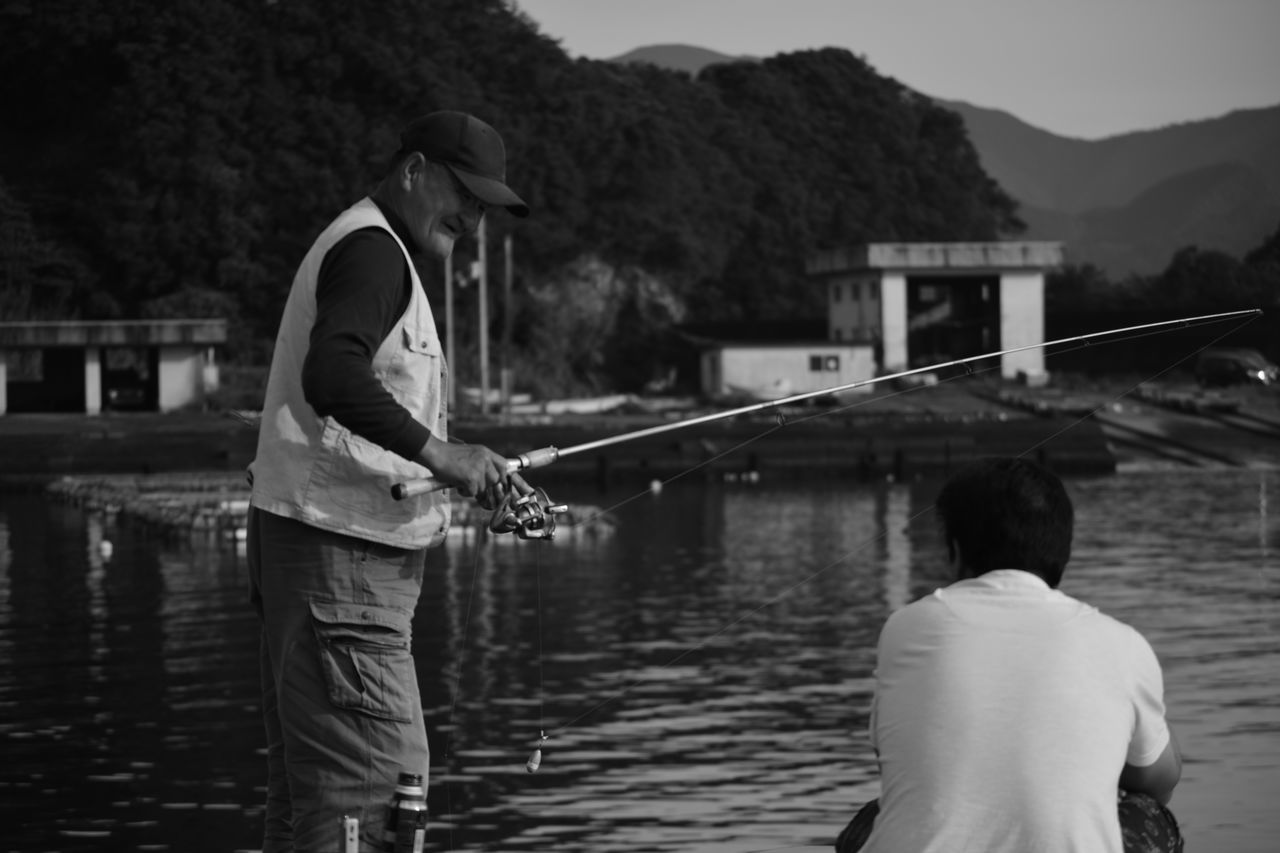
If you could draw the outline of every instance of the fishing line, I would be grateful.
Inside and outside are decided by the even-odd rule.
[[[454,688],[448,718],[448,732],[445,737],[444,748],[446,769],[450,765],[452,756],[450,750],[452,745],[453,733],[456,729],[454,722],[458,703],[462,692],[462,677],[463,663],[470,631],[471,618],[478,582],[480,563],[480,548],[476,546],[468,597],[463,622],[461,639],[458,648],[458,656],[455,668]],[[454,814],[452,799],[452,786],[445,785],[445,797],[449,814]],[[456,822],[450,821],[448,826],[450,850],[454,849],[453,831]]]
[[[776,424],[757,435],[748,438],[733,446],[711,456],[665,479],[655,480],[663,487],[711,465],[719,460],[729,456],[783,428],[784,424]],[[622,507],[631,503],[652,493],[653,489],[651,488],[637,493],[611,506],[601,509],[594,514],[580,521],[573,521],[566,525],[572,529],[588,526],[604,517],[608,517]]]
[[[1215,345],[1237,331],[1255,318],[1250,317],[1239,325],[1232,328],[1200,347],[1173,362],[1153,375],[1131,386],[1112,398],[1095,407],[1054,433],[1042,439],[1017,455],[1023,457],[1078,426],[1085,421],[1131,394],[1144,384],[1151,382],[1167,374],[1180,365]],[[1118,338],[1115,342],[1138,339],[1147,335],[1134,335],[1136,336]],[[1078,349],[1090,346],[1090,342],[1086,342]],[[1160,334],[1160,332],[1151,332],[1150,334]],[[1064,352],[1076,351],[1068,350]]]
[[[1268,522],[1268,514],[1267,473],[1264,469],[1261,473],[1259,484],[1258,504],[1259,514],[1259,526],[1260,562],[1259,575],[1265,578],[1268,561],[1269,539],[1267,526]]]
[[[839,556],[794,582],[655,668],[660,672],[670,669],[738,626],[785,599],[837,566],[849,563],[869,546],[885,539],[889,531],[884,527],[878,532]],[[661,481],[665,485],[706,467],[790,425],[854,410],[872,403],[930,389],[934,385],[917,385],[871,400],[858,400],[849,404],[790,419],[779,411],[774,423],[757,434]],[[1245,321],[1159,370],[1144,380],[1122,390],[1086,414],[1020,452],[1019,457],[1033,452],[1086,420],[1093,414],[1132,394],[1142,384],[1158,379],[1232,333],[1260,314],[1254,311]],[[546,694],[545,686],[540,558],[535,565],[537,628],[539,738],[525,767],[530,772],[537,770],[541,762],[541,748],[549,739],[545,728]],[[584,720],[628,695],[653,679],[636,679],[555,728],[554,733],[573,729]],[[1167,333],[1174,324],[1166,323],[1118,330],[1105,343],[1116,343]],[[995,355],[986,355],[934,367],[963,366],[965,372],[940,380],[939,385],[998,369],[998,364],[976,371],[971,363]],[[651,492],[648,488],[585,520],[571,523],[571,527],[586,526]],[[1092,345],[1096,334],[1054,343],[1077,345],[1054,352],[1067,353]],[[450,718],[452,722],[461,690],[461,662],[460,658]],[[1180,323],[1181,328],[1221,321],[1222,314],[1212,318]],[[786,846],[758,850],[753,853],[778,853],[805,848]],[[908,527],[933,509],[929,505],[906,519]],[[475,582],[475,576],[464,631],[468,632]],[[479,546],[477,542],[477,555],[473,575],[478,574]],[[1265,513],[1265,494],[1260,500],[1260,513]],[[1226,316],[1240,316],[1240,311]]]
[[[823,409],[812,414],[777,420],[774,425],[753,436],[666,479],[657,481],[664,486],[712,464],[788,426],[850,412],[861,407],[911,394],[922,392],[963,379],[969,379],[999,369],[999,363],[975,370],[973,362],[998,356],[989,354],[947,363],[943,366],[959,365],[966,371],[940,380],[934,385],[916,385],[901,389],[874,399],[856,400],[847,404]],[[1060,430],[1043,439],[1022,452],[1020,456],[1035,450],[1075,427],[1094,414],[1130,394],[1140,386],[1162,376],[1242,328],[1259,316],[1254,313],[1243,321],[1187,355],[1178,359],[1152,376],[1137,383]],[[1202,319],[1198,321],[1172,321],[1163,325],[1173,328],[1153,329],[1148,326],[1133,327],[1133,334],[1123,334],[1123,329],[1101,345],[1115,344],[1165,334],[1172,331],[1223,322],[1222,315],[1213,315],[1213,319]],[[572,521],[566,526],[573,528],[589,525],[650,493],[651,489],[631,496],[580,521]],[[1094,335],[1063,339],[1060,344],[1071,343],[1075,345],[1054,350],[1053,355],[1069,354],[1093,346]],[[1228,317],[1239,316],[1240,312],[1232,312]]]
[[[883,527],[879,532],[864,540],[841,555],[770,596],[763,602],[729,621],[720,628],[656,667],[659,672],[668,670],[696,652],[702,651],[717,639],[738,626],[785,599],[837,566],[847,564],[867,548],[887,537],[888,529]],[[663,484],[671,483],[737,452],[791,424],[802,424],[807,421],[839,414],[881,401],[928,389],[935,386],[923,385],[905,388],[874,400],[861,400],[790,420],[780,411],[773,425],[721,452],[662,480]],[[540,559],[535,567],[536,609],[538,616],[538,703],[539,738],[526,764],[526,770],[537,771],[541,762],[541,747],[549,740],[545,724],[545,691],[543,629],[543,617],[541,613],[541,583]],[[1162,377],[1178,366],[1242,327],[1242,323],[1202,346],[1158,370],[1146,379],[1116,394],[1093,410],[1019,453],[1024,456],[1079,425],[1093,414],[1132,394],[1142,384]],[[572,729],[591,716],[630,694],[641,685],[652,683],[652,679],[637,679],[607,695],[588,709],[555,727],[553,734]],[[1116,343],[1167,333],[1174,324],[1165,323],[1154,328],[1150,326],[1116,330],[1107,342]],[[978,374],[997,369],[998,363],[986,369],[974,370],[972,362],[996,356],[986,355],[938,366],[934,370],[956,365],[964,366],[964,372],[941,380],[940,384],[945,384],[961,378],[972,378]],[[642,497],[653,489],[646,489],[579,523],[571,523],[574,527],[589,525],[604,515]],[[1072,352],[1092,345],[1094,336],[1085,336],[1055,343],[1075,343],[1076,346],[1055,351],[1061,353]],[[1216,315],[1216,319],[1205,319],[1190,323],[1186,321],[1180,324],[1180,329],[1221,320],[1221,315]],[[933,509],[931,505],[910,516],[906,524],[911,525]],[[461,659],[451,716],[451,722],[461,688]],[[757,853],[778,852],[794,848],[783,847],[762,849]],[[469,598],[466,625],[470,625],[470,600]],[[479,542],[476,551],[476,571],[479,566]],[[475,579],[472,579],[472,599],[474,595]],[[1244,313],[1235,313],[1228,316],[1238,316]],[[1261,313],[1253,313],[1251,320]]]
[[[845,553],[781,590],[756,607],[746,612],[657,667],[659,671],[670,668],[694,653],[705,649],[707,645],[733,628],[789,596],[835,567],[849,561],[857,554],[884,538],[888,531],[882,530]],[[1085,415],[1019,453],[1024,456],[1080,424],[1093,414],[1128,396],[1141,385],[1159,378],[1246,325],[1255,315],[1164,367],[1145,379],[1111,397]],[[564,731],[647,683],[649,679],[638,679],[616,691],[583,713],[556,727],[554,731]],[[1167,333],[1169,329],[1158,331],[1143,327],[1134,327],[1133,334],[1121,336],[1107,342],[1114,343]],[[876,401],[859,401],[837,409],[820,412],[789,422],[799,423],[866,405]],[[720,458],[781,429],[782,424],[776,424],[715,458]],[[708,464],[711,460],[704,461],[662,482],[669,483]],[[887,399],[937,386],[915,386],[881,398]],[[933,509],[930,505],[907,519],[908,526]],[[1072,340],[1079,346],[1057,352],[1069,353],[1089,345],[1089,341]],[[969,377],[967,373],[941,380],[938,385]],[[646,494],[641,492],[615,505],[620,507]],[[976,357],[965,363],[966,368],[972,368],[968,362],[982,360]],[[995,365],[978,372],[988,372],[999,367]]]
[[[1247,309],[1143,324],[1034,343],[928,365],[840,385],[797,394],[773,400],[648,427],[583,443],[563,449],[550,446],[529,451],[507,461],[507,472],[543,467],[567,456],[706,423],[737,417],[742,415],[862,388],[989,359],[1103,337],[1112,337],[1145,330],[1164,329],[1178,325],[1186,328],[1206,322],[1222,321],[1228,318],[1261,315],[1261,309]],[[433,476],[417,480],[392,484],[391,496],[398,500],[447,488],[448,484]]]
[[[542,757],[541,748],[547,739],[545,732],[545,697],[543,635],[541,593],[541,562],[540,553],[535,556],[536,631],[538,678],[538,727],[540,736],[526,763],[526,770],[531,773],[539,769]]]
[[[919,385],[900,389],[875,399],[859,400],[788,420],[779,412],[775,424],[744,440],[665,479],[656,481],[663,487],[735,453],[790,425],[797,425],[821,418],[848,412],[861,407],[907,395],[925,391],[934,386]],[[581,521],[572,521],[567,526],[574,528],[591,524],[652,492],[652,488],[635,494],[597,512]],[[956,376],[940,381],[938,385],[947,384],[965,377]],[[977,373],[986,373],[998,369],[998,365],[981,369]]]

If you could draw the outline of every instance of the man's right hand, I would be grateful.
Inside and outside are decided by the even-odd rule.
[[[483,508],[492,509],[499,505],[512,488],[521,494],[530,494],[532,490],[510,465],[506,458],[484,446],[444,442],[431,435],[418,455],[417,461],[429,469],[437,479],[457,489],[463,496],[476,498]]]

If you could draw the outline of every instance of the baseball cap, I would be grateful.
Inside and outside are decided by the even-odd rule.
[[[419,151],[429,160],[442,163],[479,199],[487,205],[505,208],[517,217],[527,217],[529,206],[505,184],[505,147],[500,136],[490,125],[471,115],[456,111],[436,111],[420,117],[407,124],[401,131],[401,152]]]

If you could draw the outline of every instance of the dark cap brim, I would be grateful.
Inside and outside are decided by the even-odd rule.
[[[503,207],[516,217],[523,218],[529,216],[529,207],[518,195],[502,182],[465,171],[450,164],[446,164],[456,177],[479,199],[487,205],[493,207]]]

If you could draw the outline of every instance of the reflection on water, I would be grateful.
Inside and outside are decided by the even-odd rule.
[[[875,793],[875,773],[865,736],[875,637],[887,613],[944,581],[929,503],[935,486],[918,485],[681,487],[628,502],[614,513],[615,524],[567,530],[555,543],[455,540],[433,554],[415,626],[415,649],[433,749],[431,850],[747,852],[825,848],[858,803]],[[245,567],[233,544],[176,541],[30,496],[0,498],[0,813],[7,850],[247,850],[258,848],[264,768],[257,700],[257,627],[245,600]],[[1078,505],[1077,551],[1063,587],[1141,629],[1165,664],[1169,706],[1188,761],[1174,804],[1192,849],[1267,851],[1280,825],[1273,806],[1280,783],[1280,719],[1274,679],[1280,660],[1274,472],[1141,472],[1069,483]],[[540,732],[548,734],[541,771],[529,775],[523,764]],[[607,505],[630,496],[585,492],[555,497]]]

